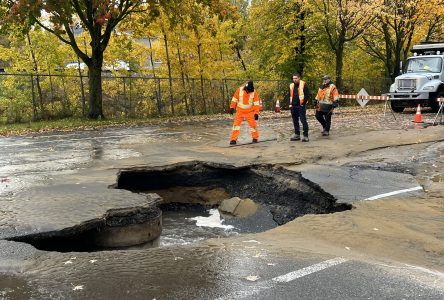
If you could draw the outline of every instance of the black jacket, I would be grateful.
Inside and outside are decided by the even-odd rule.
[[[293,98],[291,102],[291,105],[294,106],[298,106],[300,105],[300,101],[298,91],[299,85],[296,85],[295,83],[294,87]],[[303,105],[305,105],[310,98],[310,94],[307,83],[305,83],[304,90],[304,101]]]

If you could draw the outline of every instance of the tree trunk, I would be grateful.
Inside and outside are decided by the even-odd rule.
[[[202,101],[203,101],[204,110],[203,111],[205,115],[207,112],[206,101],[204,91],[203,74],[203,70],[201,54],[201,47],[200,36],[198,39],[197,49],[198,53],[199,67],[200,78],[201,92]]]
[[[392,47],[390,31],[387,23],[383,21],[382,26],[382,28],[384,33],[385,47],[386,51],[385,60],[386,75],[392,79],[393,80],[394,79],[393,74],[393,65],[392,61],[393,57],[393,51]]]
[[[244,71],[247,71],[247,69],[244,61],[239,48],[237,45],[235,47],[236,53],[238,57],[241,62],[242,67]]]
[[[161,110],[162,110],[161,106],[160,89],[160,85],[157,85],[157,81],[153,81],[155,82],[155,94],[158,110],[159,117],[161,114]],[[152,46],[151,37],[148,37],[149,46],[150,50],[150,61],[153,78],[156,78],[156,74],[154,64],[153,55],[153,51]]]
[[[336,84],[337,88],[339,91],[343,89],[343,80],[342,76],[343,70],[343,61],[344,43],[340,41],[339,41],[337,50],[336,51]]]
[[[93,48],[92,64],[88,66],[89,70],[88,72],[89,78],[89,106],[88,117],[92,119],[105,118],[102,110],[102,77],[103,53],[99,51],[95,54]]]
[[[81,66],[79,58],[77,57],[78,66],[78,70],[80,82],[81,95],[82,105],[82,115],[84,118],[85,114],[85,102],[86,102],[84,89],[83,76],[81,68]]]
[[[305,58],[306,42],[306,38],[305,31],[306,33],[305,22],[305,13],[301,13],[300,17],[299,19],[301,23],[300,30],[300,34],[299,38],[300,44],[296,47],[295,52],[296,55],[295,60],[298,65],[297,71],[303,76],[304,69],[305,63]]]
[[[190,113],[188,105],[187,94],[186,84],[185,80],[184,67],[184,62],[182,59],[180,49],[180,45],[178,42],[177,48],[178,58],[181,70],[181,77],[183,89],[183,93],[184,93],[183,97],[187,115],[191,114]]]
[[[170,96],[171,110],[171,111],[174,116],[174,102],[173,93],[172,80],[171,63],[169,55],[168,44],[168,38],[166,32],[162,26],[162,30],[164,37],[164,42],[166,55],[168,71],[169,85]]]
[[[36,73],[36,84],[39,97],[39,103],[41,115],[42,118],[44,114],[43,98],[43,95],[40,83],[40,79],[38,74],[39,70],[38,71],[38,66],[34,51],[32,47],[30,36],[28,31],[27,35],[28,47],[29,45],[31,57],[33,65],[33,68]]]

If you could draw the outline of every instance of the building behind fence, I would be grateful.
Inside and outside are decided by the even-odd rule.
[[[222,79],[170,78],[156,78],[145,76],[109,76],[103,75],[103,113],[108,118],[147,118],[177,115],[195,115],[225,113],[229,111],[229,102],[233,94],[238,87],[246,82],[246,79]],[[9,123],[28,122],[33,120],[48,119],[58,119],[66,117],[81,117],[86,115],[88,111],[88,77],[79,75],[17,74],[10,74],[2,73],[0,77],[0,123]],[[254,80],[255,87],[259,94],[265,110],[274,110],[276,100],[280,101],[283,107],[288,106],[288,87],[291,81],[283,80]],[[344,80],[343,94],[356,94],[361,88],[365,88],[370,95],[379,95],[388,91],[391,81],[385,78],[370,80]],[[308,81],[312,93],[316,93],[320,82]]]

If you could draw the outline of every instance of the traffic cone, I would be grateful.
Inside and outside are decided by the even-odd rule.
[[[414,120],[413,122],[416,123],[423,123],[422,117],[420,104],[418,104]]]
[[[275,111],[276,113],[280,113],[280,104],[278,99],[276,102],[276,107]]]

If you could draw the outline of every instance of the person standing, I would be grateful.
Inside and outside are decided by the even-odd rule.
[[[258,94],[254,90],[253,81],[248,81],[245,85],[238,88],[234,94],[230,104],[230,114],[232,115],[236,112],[233,125],[230,141],[230,145],[235,145],[239,136],[241,123],[245,120],[247,121],[249,125],[253,143],[257,143],[259,138],[259,133],[257,127],[257,121],[259,117],[260,107],[260,102]]]
[[[334,108],[338,106],[339,100],[339,95],[338,91],[336,87],[331,80],[330,75],[326,75],[322,77],[323,82],[318,91],[316,98],[316,112],[315,117],[323,127],[322,136],[328,136],[331,126],[331,120]]]
[[[300,79],[300,73],[295,73],[292,78],[294,82],[290,86],[290,106],[291,112],[295,134],[289,140],[293,141],[301,140],[300,135],[300,130],[299,119],[302,124],[303,130],[303,135],[302,142],[309,142],[308,133],[309,129],[307,120],[306,115],[306,105],[307,101],[310,97],[309,90],[305,82]]]

